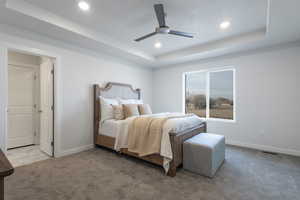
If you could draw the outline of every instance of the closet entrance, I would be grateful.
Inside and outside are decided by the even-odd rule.
[[[54,148],[53,121],[54,123],[54,103],[53,99],[54,95],[54,89],[53,85],[54,77],[54,67],[55,59],[49,57],[32,55],[21,52],[12,51],[8,51],[8,101],[7,118],[8,124],[7,147],[7,154],[14,167],[46,159],[53,156]]]

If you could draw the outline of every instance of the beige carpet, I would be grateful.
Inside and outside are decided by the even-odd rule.
[[[72,200],[94,200],[98,199],[111,200],[124,200],[128,199],[133,200],[146,200],[150,199],[157,200],[175,200],[179,199],[192,200],[273,200],[281,199],[284,200],[295,200],[300,198],[300,159],[288,156],[263,154],[261,152],[233,147],[227,147],[226,161],[213,180],[189,172],[181,169],[175,178],[168,177],[163,174],[162,169],[138,160],[118,155],[109,151],[101,149],[95,149],[70,156],[62,158],[43,161],[30,165],[17,168],[15,174],[6,179],[6,183],[5,196],[6,200]]]

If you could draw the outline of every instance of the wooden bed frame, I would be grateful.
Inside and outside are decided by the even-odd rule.
[[[94,142],[95,146],[100,146],[108,148],[114,150],[115,138],[99,134],[99,125],[101,117],[100,113],[100,96],[111,98],[134,99],[141,99],[141,89],[135,89],[130,85],[127,84],[108,82],[104,88],[101,88],[98,84],[94,85]],[[183,161],[183,154],[182,145],[184,141],[202,132],[206,132],[206,124],[205,122],[191,129],[178,133],[170,133],[170,138],[173,154],[173,159],[170,164],[170,168],[167,175],[174,177],[176,174],[177,167],[181,166]],[[121,153],[136,157],[160,166],[163,166],[163,158],[157,154],[141,157],[134,153],[130,152],[126,149],[121,149]]]

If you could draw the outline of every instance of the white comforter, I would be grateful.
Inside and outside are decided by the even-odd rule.
[[[169,134],[171,132],[177,133],[193,127],[197,125],[202,123],[204,121],[195,115],[191,115],[191,116],[184,118],[180,118],[170,119],[164,124],[161,143],[161,147],[160,154],[164,159],[164,168],[166,172],[167,172],[169,168],[169,164],[173,157],[170,139]],[[121,120],[118,124],[117,128],[116,129],[115,146],[114,147],[116,151],[120,151],[121,148],[128,148],[128,130],[129,124],[137,117],[131,117],[124,120]],[[145,115],[143,116],[160,117],[165,116],[170,113],[161,113],[157,114]]]

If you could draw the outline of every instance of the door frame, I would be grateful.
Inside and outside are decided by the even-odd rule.
[[[8,97],[8,50],[24,53],[28,53],[37,56],[44,56],[51,57],[55,59],[54,66],[54,76],[53,80],[54,88],[53,96],[54,100],[54,104],[53,117],[54,117],[53,124],[54,128],[53,129],[53,138],[54,142],[53,149],[53,157],[59,157],[62,151],[60,147],[61,141],[61,137],[59,125],[60,120],[59,116],[61,116],[59,106],[60,108],[59,100],[58,96],[59,96],[60,77],[60,73],[59,69],[61,68],[61,56],[53,52],[32,47],[15,44],[8,42],[0,42],[0,64],[4,64],[3,68],[0,67],[1,74],[0,77],[0,84],[2,87],[2,89],[0,85],[0,93],[2,93],[4,97],[0,102],[0,123],[2,130],[0,128],[0,144],[3,148],[3,152],[6,153],[7,149],[7,142],[8,138],[7,129],[7,123],[8,123],[7,119]]]

